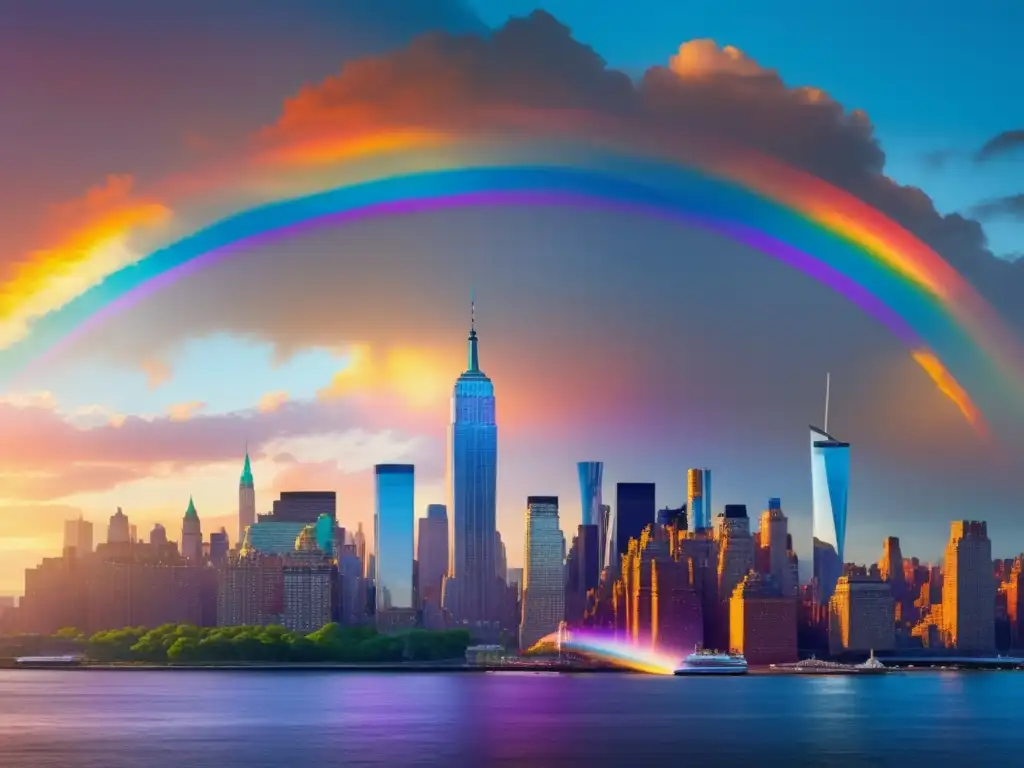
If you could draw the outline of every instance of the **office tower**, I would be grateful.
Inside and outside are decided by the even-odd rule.
[[[256,522],[256,509],[254,483],[248,451],[246,449],[243,468],[240,479],[239,490],[238,525],[238,540],[239,546],[244,539],[245,529]]]
[[[794,596],[785,596],[771,575],[763,575],[751,572],[737,585],[730,598],[730,649],[742,653],[750,665],[762,665],[793,662],[797,660],[797,601]]]
[[[571,624],[580,624],[587,607],[587,593],[597,589],[599,577],[599,530],[597,525],[580,525],[570,547],[565,563],[566,575],[565,620]]]
[[[356,553],[362,565],[364,578],[368,575],[367,569],[367,556],[365,532],[363,531],[362,522],[357,523],[357,530],[353,537],[356,548]]]
[[[1009,626],[1010,648],[1024,648],[1024,555],[1016,557],[1005,582],[1007,619]]]
[[[108,526],[107,539],[107,544],[122,544],[130,542],[130,529],[129,520],[120,507],[118,507],[116,513],[110,517]]]
[[[946,644],[960,651],[992,651],[995,647],[995,582],[992,571],[991,543],[987,535],[987,525],[984,521],[952,521],[950,536],[945,552],[945,569],[942,599],[942,628]]]
[[[319,548],[315,525],[307,525],[296,540],[293,552],[285,558],[282,571],[283,587],[283,625],[291,631],[303,633],[313,632],[330,623],[335,615],[336,599],[337,572],[330,555]]]
[[[414,466],[405,464],[384,464],[375,466],[375,514],[374,523],[376,614],[378,627],[393,628],[415,617],[416,606],[414,602],[413,577],[415,512],[414,507]]]
[[[471,307],[471,325],[468,341],[468,366],[455,383],[451,404],[451,422],[449,434],[449,490],[451,497],[449,508],[452,512],[452,577],[447,586],[445,598],[452,613],[458,621],[496,621],[500,611],[495,602],[495,558],[497,433],[493,382],[480,370],[477,334],[475,328],[475,307]]]
[[[877,578],[865,576],[841,576],[829,602],[829,651],[834,655],[845,653],[865,653],[892,650],[895,646],[895,613],[890,584]]]
[[[909,591],[904,577],[903,560],[899,539],[895,537],[887,537],[884,542],[882,558],[878,564],[880,578],[890,584],[894,600],[897,607],[897,621],[902,622],[906,620],[906,616],[911,600],[909,600]]]
[[[64,550],[74,549],[76,557],[83,557],[92,553],[93,549],[93,524],[81,516],[77,519],[64,522]]]
[[[256,524],[247,527],[244,539],[241,544],[241,550],[248,552],[258,552],[264,554],[286,555],[294,551],[294,542],[308,523],[298,522],[272,522],[269,515],[259,517]]]
[[[564,615],[564,575],[563,564],[564,538],[559,526],[558,497],[532,496],[527,498],[524,556],[524,572],[522,588],[522,621],[520,627],[520,649],[527,650],[544,637],[556,631]]]
[[[524,568],[509,568],[507,572],[507,585],[516,587],[517,600],[522,600],[522,589],[524,573]]]
[[[812,490],[813,575],[816,599],[821,606],[828,604],[838,578],[842,575],[845,536],[847,523],[847,503],[850,467],[850,444],[838,440],[825,431],[811,426],[810,433]]]
[[[711,473],[709,469],[694,468],[687,471],[687,508],[693,532],[709,528],[712,524]]]
[[[297,491],[295,492],[282,492],[278,500],[273,501],[272,512],[268,515],[258,515],[257,522],[285,522],[309,524],[315,524],[318,518],[323,514],[329,515],[333,522],[337,520],[336,508],[337,506],[336,491]]]
[[[581,494],[581,521],[583,525],[593,525],[600,526],[603,506],[602,501],[603,462],[597,461],[578,462],[577,468]]]
[[[449,531],[447,509],[444,504],[430,504],[427,508],[427,516],[418,520],[417,560],[419,565],[420,602],[429,602],[436,607],[441,607],[442,590],[443,582],[449,566]]]
[[[191,495],[189,505],[183,518],[181,540],[181,554],[188,561],[197,564],[202,562],[203,545],[200,520]]]
[[[162,524],[156,522],[150,534],[149,539],[150,544],[154,547],[164,547],[168,542],[166,530]]]
[[[218,573],[217,616],[217,626],[262,626],[283,624],[284,611],[284,579],[283,574],[284,560],[283,556],[244,551],[240,554],[232,554],[227,565]]]
[[[501,536],[500,531],[495,531],[495,577],[504,582],[507,572],[507,555],[506,548]]]
[[[782,596],[795,597],[798,584],[793,580],[788,555],[790,538],[788,532],[788,520],[783,513],[780,498],[770,498],[768,505],[768,509],[761,513],[759,546],[764,553],[763,561],[765,565],[764,572],[771,576],[775,586]]]
[[[656,521],[659,526],[668,527],[673,527],[678,531],[688,531],[688,518],[686,506],[677,508],[663,508],[658,510],[656,514]]]
[[[750,526],[746,505],[726,504],[724,510],[716,519],[715,535],[718,542],[718,593],[720,602],[715,637],[716,645],[727,645],[731,638],[729,626],[730,616],[729,602],[734,591],[748,573],[754,569],[755,562],[754,543],[750,531]]]
[[[793,589],[794,595],[799,596],[800,591],[799,560],[793,546],[792,533],[787,533],[786,540],[786,546],[787,566],[789,574],[789,583],[793,585]]]
[[[343,546],[338,562],[340,586],[340,607],[339,614],[341,623],[350,626],[360,624],[365,616],[365,597],[363,583],[363,569],[354,544],[348,544]]]
[[[222,565],[226,561],[230,546],[228,534],[225,528],[222,527],[219,532],[214,532],[210,534],[209,541],[210,562],[216,566]]]
[[[616,489],[615,532],[615,547],[612,558],[609,563],[614,567],[619,555],[626,553],[630,538],[639,539],[643,530],[655,522],[656,513],[655,494],[655,483],[617,483]]]
[[[135,543],[139,541],[137,533],[137,526],[134,524],[129,524],[129,540],[131,543]]]
[[[612,522],[611,506],[607,504],[601,504],[600,509],[599,521],[600,531],[600,567],[602,571],[609,565],[609,545],[612,541]]]

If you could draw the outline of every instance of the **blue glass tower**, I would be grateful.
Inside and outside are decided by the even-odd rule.
[[[828,603],[843,569],[844,545],[847,522],[847,504],[850,469],[850,444],[838,440],[824,430],[810,426],[812,494],[813,570],[815,596],[820,604]]]
[[[374,519],[376,607],[378,615],[394,610],[414,610],[413,577],[415,513],[414,508],[414,466],[401,464],[375,465],[375,515]]]
[[[452,517],[452,577],[445,591],[445,603],[458,621],[497,621],[500,617],[496,571],[496,480],[497,432],[493,383],[480,369],[474,305],[471,309],[471,327],[468,339],[468,369],[457,379],[453,391],[449,440],[449,483]]]
[[[581,493],[582,509],[582,516],[581,521],[583,525],[600,525],[602,494],[603,463],[598,461],[578,462],[578,473]]]

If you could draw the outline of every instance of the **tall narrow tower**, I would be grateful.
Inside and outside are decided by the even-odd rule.
[[[458,621],[493,621],[499,618],[496,571],[496,480],[497,432],[493,383],[480,369],[474,302],[471,306],[471,324],[468,340],[467,370],[457,379],[453,390],[449,439],[448,481],[452,516],[451,577],[445,590],[445,603]]]
[[[239,527],[237,541],[240,547],[244,539],[245,529],[256,522],[255,499],[254,482],[250,464],[250,458],[246,448],[243,470],[240,478],[239,493],[238,523]]]
[[[203,546],[200,520],[192,498],[190,495],[189,505],[183,518],[181,540],[181,555],[192,564],[201,564],[203,556]]]

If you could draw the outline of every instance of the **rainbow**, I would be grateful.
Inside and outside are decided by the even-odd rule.
[[[561,651],[574,653],[589,659],[632,671],[656,675],[673,675],[680,662],[680,657],[652,648],[642,648],[610,636],[591,631],[574,630],[559,643],[558,633],[553,633],[543,638],[525,652],[525,655],[556,652],[560,647]]]
[[[484,139],[429,133],[414,139],[363,143],[388,157],[387,170],[337,186],[253,207],[213,223],[117,272],[34,324],[28,337],[1,354],[0,373],[6,379],[53,358],[96,328],[175,281],[251,247],[318,227],[339,226],[372,218],[478,206],[558,206],[610,210],[665,219],[708,230],[754,248],[801,271],[838,292],[887,328],[976,430],[987,431],[982,412],[949,368],[1011,382],[1014,397],[1024,372],[1024,357],[1011,333],[973,288],[935,252],[871,207],[820,180],[770,160],[740,151],[727,152],[714,145],[680,155],[658,148],[627,152],[593,144],[570,148],[491,136]],[[425,147],[439,154],[447,147],[454,157],[425,169],[402,157]],[[302,163],[312,162],[310,154],[298,153]],[[329,151],[328,158],[353,158]]]

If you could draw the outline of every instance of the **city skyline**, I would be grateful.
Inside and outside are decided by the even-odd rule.
[[[813,503],[804,425],[817,420],[821,375],[833,371],[832,430],[852,445],[845,560],[872,561],[884,536],[899,536],[906,551],[938,563],[946,546],[944,528],[969,503],[990,526],[995,556],[1019,551],[1020,433],[984,442],[883,328],[819,285],[718,236],[616,213],[535,208],[440,211],[323,230],[256,245],[147,299],[5,384],[0,399],[0,594],[18,594],[24,569],[59,551],[64,523],[83,515],[101,529],[120,506],[144,535],[159,521],[174,539],[191,494],[207,534],[225,527],[234,543],[239,528],[239,457],[250,450],[256,513],[283,491],[334,489],[346,528],[372,531],[374,464],[416,465],[415,517],[446,498],[445,447],[451,384],[460,373],[469,285],[478,292],[500,433],[495,522],[506,544],[523,539],[523,499],[536,494],[559,496],[562,529],[569,538],[580,521],[578,461],[604,462],[603,499],[613,501],[617,482],[655,483],[656,508],[681,506],[687,495],[687,467],[709,467],[714,477],[712,518],[729,502],[760,510],[765,498],[781,497],[802,563],[809,566]],[[986,204],[1018,192],[1019,157],[995,139],[1024,123],[1019,104],[979,105],[974,92],[915,101],[919,122],[892,98],[904,76],[856,78],[835,62],[860,61],[852,32],[840,34],[825,65],[814,41],[764,40],[713,11],[646,11],[627,23],[638,31],[628,42],[613,34],[620,11],[587,15],[577,2],[550,3],[553,14],[504,25],[506,14],[531,11],[511,1],[468,10],[453,3],[398,25],[379,24],[356,47],[321,39],[263,87],[247,82],[244,94],[219,94],[216,127],[187,104],[174,138],[118,101],[103,114],[71,99],[46,99],[48,131],[18,139],[19,157],[0,159],[27,180],[0,208],[9,264],[34,264],[32,255],[87,253],[70,275],[84,285],[139,255],[150,243],[118,233],[141,223],[185,235],[207,214],[182,203],[180,188],[216,187],[209,211],[235,211],[263,181],[243,174],[225,185],[213,178],[238,136],[285,134],[339,105],[410,119],[431,106],[391,104],[394,83],[382,82],[367,99],[352,63],[370,51],[388,57],[396,73],[423,71],[422,92],[432,93],[452,51],[408,42],[419,31],[498,29],[484,48],[500,58],[502,41],[546,41],[553,61],[578,62],[555,79],[526,60],[502,65],[550,85],[553,104],[589,107],[579,83],[594,82],[610,103],[620,81],[596,56],[633,78],[636,91],[678,77],[680,109],[699,111],[733,140],[827,179],[872,204],[921,237],[967,276],[1020,337],[1016,271],[993,259],[1019,251],[1019,227]],[[73,296],[58,287],[2,309],[0,362],[14,337]],[[998,428],[1016,414],[1016,382],[979,375],[965,383]],[[782,132],[810,123],[821,129],[797,154],[768,132],[734,127],[767,106],[777,111]],[[26,66],[38,76],[18,81],[11,101],[32,116],[38,88],[62,93],[55,71]],[[981,77],[964,44],[952,56],[922,50],[912,66]],[[113,44],[83,75],[83,94],[107,69],[133,72],[132,52]],[[73,137],[66,126],[101,126],[114,115],[133,129],[125,142]],[[500,77],[468,96],[517,104]],[[39,44],[61,37],[41,21],[28,26],[23,39]],[[891,69],[905,48],[885,44],[873,64]],[[1002,55],[994,44],[1012,23],[986,27],[989,55]],[[84,144],[103,150],[68,159],[59,147]],[[240,32],[225,41],[243,54],[254,44]],[[177,24],[200,24],[202,12],[190,9]],[[951,31],[959,22],[949,16],[927,22]],[[31,51],[0,39],[19,61]],[[521,566],[519,547],[512,545],[508,565]],[[79,230],[111,238],[78,241]],[[810,102],[797,87],[821,89]],[[125,9],[126,27],[143,23]],[[292,99],[305,85],[310,102]],[[715,99],[702,84],[715,80]]]

